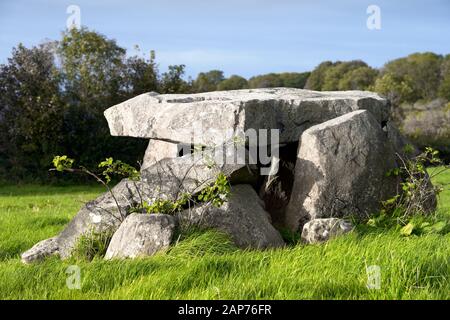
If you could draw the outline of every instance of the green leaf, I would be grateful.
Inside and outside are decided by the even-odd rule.
[[[414,224],[410,223],[409,223],[403,227],[400,231],[401,235],[405,236],[409,236],[413,233],[415,226]]]
[[[376,220],[373,218],[372,218],[368,220],[367,223],[368,226],[375,227],[377,226]]]
[[[56,156],[54,157],[52,162],[56,170],[61,172],[67,169],[71,169],[74,162],[74,159],[69,158],[65,155],[62,156]]]
[[[413,145],[409,144],[406,144],[403,148],[403,152],[406,154],[412,154],[415,149]]]
[[[111,157],[107,158],[106,157],[105,161],[100,162],[98,166],[99,168],[111,166],[113,163],[113,158]]]

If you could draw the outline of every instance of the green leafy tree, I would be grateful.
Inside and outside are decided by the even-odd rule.
[[[419,53],[410,55],[406,58],[410,63],[409,73],[415,84],[415,88],[420,94],[420,98],[428,101],[436,98],[440,80],[440,72],[442,60],[442,56],[429,52],[424,53]]]
[[[330,61],[325,61],[318,65],[311,73],[305,85],[305,89],[313,90],[317,90],[318,91],[322,90],[324,79],[325,81],[325,74],[327,70],[334,66],[337,63],[334,63]]]
[[[205,73],[202,72],[198,74],[198,75],[193,85],[196,92],[208,92],[217,90],[220,83],[225,80],[224,76],[223,71],[219,70],[212,70]]]
[[[389,90],[390,95],[397,97],[398,103],[409,102],[414,102],[420,99],[429,100],[436,98],[440,83],[440,79],[442,56],[429,52],[424,53],[418,53],[412,54],[404,58],[394,60],[386,64],[383,68],[381,74],[382,78],[389,74],[382,82],[381,91],[375,85],[375,90],[381,93],[385,93],[386,89],[383,83],[388,83],[399,91],[393,91],[394,89]],[[405,85],[410,89],[406,90]]]
[[[292,72],[286,72],[284,73],[272,73],[260,75],[250,78],[247,86],[250,88],[262,88],[281,87],[302,88],[303,89],[310,74],[309,72],[300,73]]]
[[[359,60],[343,62],[338,62],[332,67],[327,69],[324,75],[324,78],[321,90],[328,91],[340,90],[339,86],[342,79],[346,77],[347,74],[352,72],[360,68],[368,68],[367,64]]]
[[[240,76],[236,75],[233,75],[228,78],[220,82],[217,87],[217,90],[232,90],[243,89],[248,88],[248,81],[244,78]]]
[[[280,73],[279,76],[283,83],[283,87],[300,88],[304,88],[307,81],[311,73],[310,72],[306,72],[300,73],[293,72],[289,73],[288,72],[284,73]]]
[[[73,28],[63,33],[62,39],[59,43],[58,49],[61,60],[61,66],[65,76],[65,90],[70,94],[72,99],[79,103],[90,104],[90,108],[100,109],[102,111],[113,103],[117,102],[120,98],[122,87],[125,54],[126,50],[119,46],[115,42],[96,32],[84,28],[80,29]],[[99,99],[109,104],[98,104]]]
[[[263,88],[278,87],[282,87],[283,85],[283,80],[281,79],[279,74],[273,73],[268,73],[270,74],[261,75],[250,78],[248,82],[250,88]]]
[[[106,150],[114,157],[121,158],[128,162],[135,162],[142,157],[145,147],[145,143],[136,139],[123,137],[117,138],[110,135],[108,126],[103,113],[106,109],[132,96],[136,90],[143,90],[148,82],[148,78],[153,79],[153,75],[149,76],[145,73],[152,73],[153,62],[133,59],[127,61],[125,56],[126,50],[119,46],[115,42],[96,32],[83,28],[79,30],[74,28],[69,31],[64,32],[58,46],[58,52],[61,63],[61,70],[64,76],[64,90],[62,94],[67,102],[68,108],[62,116],[64,122],[62,135],[63,139],[64,153],[69,153],[88,166],[94,165],[103,155]],[[138,86],[135,88],[129,88],[134,85]],[[144,78],[138,78],[143,74]],[[152,89],[151,84],[148,89]]]
[[[328,61],[323,63],[316,67],[309,77],[305,86],[307,89],[316,90],[332,91],[339,90],[364,90],[369,88],[374,82],[377,75],[377,71],[368,66],[365,62],[358,60],[344,62],[338,61],[333,63]]]
[[[438,93],[440,97],[445,99],[450,102],[450,55],[449,53],[444,59],[441,66],[441,79],[442,79],[440,84]]]
[[[150,59],[146,59],[142,57],[134,56],[127,59],[125,63],[125,84],[124,88],[130,96],[135,96],[144,93],[152,91],[158,91],[158,69],[155,60],[155,55],[153,50],[150,54]]]
[[[185,72],[185,65],[172,65],[168,67],[168,71],[162,74],[162,78],[160,84],[160,93],[187,93],[191,91],[191,87],[192,85],[187,82],[183,79]]]
[[[340,79],[338,83],[338,90],[367,90],[372,87],[378,75],[378,71],[368,66],[364,66],[357,68],[345,73]]]
[[[401,77],[389,72],[385,72],[381,77],[377,78],[373,87],[373,90],[386,96],[394,105],[398,105],[403,102],[408,101],[415,101],[416,97],[416,94],[414,90],[414,85],[413,81],[408,75]]]
[[[6,175],[11,179],[15,177],[24,178],[30,175],[36,177],[43,167],[45,168],[52,157],[52,153],[60,149],[63,120],[61,115],[64,111],[65,106],[59,94],[61,83],[61,75],[54,62],[54,43],[48,43],[28,49],[20,44],[12,50],[12,56],[6,64],[0,66],[0,168],[0,174]]]

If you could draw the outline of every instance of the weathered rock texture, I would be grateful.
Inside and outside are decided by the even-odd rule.
[[[386,177],[387,172],[396,167],[394,152],[388,139],[379,122],[367,111],[360,110],[342,116],[310,128],[302,134],[295,171],[295,179],[291,197],[286,214],[287,226],[293,231],[299,230],[307,221],[318,218],[341,217],[352,216],[360,218],[366,218],[380,210],[380,201],[385,200],[396,194],[397,180],[391,177]]]
[[[68,258],[71,254],[81,236],[85,235],[88,236],[93,233],[114,232],[120,225],[123,220],[126,216],[130,208],[140,202],[139,193],[147,200],[147,196],[152,190],[149,186],[140,182],[135,182],[124,179],[111,190],[116,199],[108,192],[106,192],[94,200],[87,203],[82,208],[57,238],[59,253],[62,258]],[[141,192],[136,192],[138,187]]]
[[[212,156],[207,157],[197,154],[174,158],[165,158],[141,171],[142,181],[123,180],[112,189],[112,193],[106,192],[94,200],[84,205],[78,213],[61,233],[55,238],[59,255],[63,258],[68,258],[71,254],[81,236],[94,233],[115,232],[129,212],[130,208],[138,206],[144,201],[150,204],[159,199],[175,201],[185,192],[194,194],[202,190],[202,188],[214,181],[218,173],[222,172],[229,176],[233,183],[251,183],[255,181],[256,177],[249,167],[244,164],[235,164],[234,162],[225,160],[222,166],[210,166],[208,161]],[[224,156],[234,157],[234,149],[230,148],[228,153],[224,152]],[[46,248],[40,246],[33,251],[41,250],[43,255],[47,253]]]
[[[214,148],[172,159],[167,158],[161,160],[155,164],[141,171],[141,176],[143,183],[154,187],[155,196],[161,195],[164,198],[170,197],[176,199],[178,195],[184,192],[195,194],[214,181],[219,173],[221,172],[228,176],[233,184],[254,182],[257,177],[255,172],[255,168],[246,164],[245,160],[246,154],[246,150],[244,150],[242,159],[238,161],[240,154],[236,148],[232,147],[228,148]]]
[[[28,264],[41,261],[48,257],[52,255],[58,255],[58,245],[56,237],[52,238],[43,240],[34,245],[33,247],[22,254],[21,257],[22,262]]]
[[[151,139],[145,153],[142,165],[140,170],[143,170],[147,168],[161,160],[165,158],[176,158],[179,154],[179,149],[178,144],[164,141]]]
[[[138,206],[143,200],[150,204],[159,199],[175,201],[185,192],[195,194],[208,184],[212,183],[219,172],[223,172],[228,175],[232,181],[250,182],[255,178],[245,165],[226,164],[220,168],[216,167],[209,167],[202,158],[197,158],[192,155],[188,155],[183,157],[170,159],[164,159],[142,171],[142,181],[132,181],[125,179],[113,188],[112,192],[116,199],[108,191],[96,199],[86,204],[57,238],[61,258],[69,257],[79,238],[83,235],[88,235],[93,232],[114,232],[119,227],[131,208]]]
[[[135,213],[128,216],[114,234],[112,238],[106,253],[105,259],[122,258],[132,258],[150,256],[157,252],[168,248],[175,233],[177,224],[176,220],[173,216],[162,214],[139,214]]]
[[[334,218],[325,218],[323,219],[314,219],[306,223],[303,227],[301,236],[302,240],[306,242],[311,244],[323,242],[343,234],[350,232],[353,228],[352,224],[342,219]]]
[[[230,235],[235,244],[242,248],[255,248],[259,249],[284,246],[284,242],[279,233],[272,225],[270,219],[270,215],[265,211],[261,200],[251,186],[247,185],[236,185],[232,187],[230,198],[220,208],[210,205],[204,205],[181,212],[179,216],[181,223],[189,224],[209,228],[216,228]]]
[[[389,102],[375,93],[359,91],[321,92],[288,88],[274,88],[270,89],[259,89],[224,91],[195,94],[172,94],[158,95],[154,93],[143,94],[108,109],[104,113],[109,125],[111,134],[115,136],[126,136],[157,139],[179,143],[198,144],[209,146],[220,144],[234,136],[249,129],[280,129],[280,143],[291,142],[296,142],[301,133],[309,127],[353,111],[363,109],[369,110],[378,122],[387,121],[389,116]],[[195,142],[193,138],[196,129],[199,134],[195,134]]]

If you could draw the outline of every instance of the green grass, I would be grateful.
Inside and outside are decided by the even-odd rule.
[[[102,189],[98,187],[53,187],[33,185],[20,186],[0,186],[0,299],[450,299],[450,234],[430,234],[418,236],[402,237],[396,229],[389,230],[360,228],[355,232],[321,245],[300,245],[272,251],[238,251],[223,234],[212,231],[191,234],[168,252],[144,259],[117,261],[104,261],[97,258],[90,262],[80,260],[64,261],[54,258],[35,265],[22,265],[19,255],[38,241],[53,236],[64,227],[84,201],[94,198]],[[71,265],[78,265],[81,271],[81,290],[70,290],[66,284],[66,270]],[[366,266],[377,265],[381,267],[381,286],[379,290],[367,288]],[[450,217],[450,192],[448,188],[440,197],[439,212],[441,216]],[[442,183],[450,183],[450,171],[436,179]]]

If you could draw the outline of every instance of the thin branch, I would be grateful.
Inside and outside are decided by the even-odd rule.
[[[95,178],[97,182],[101,183],[104,187],[105,186],[108,191],[111,195],[119,211],[119,213],[120,217],[124,218],[123,214],[122,216],[122,211],[118,202],[114,194],[108,184],[105,182],[94,173],[83,167],[81,169],[67,168],[63,170],[68,172],[75,173],[85,173]],[[48,171],[57,171],[54,167]]]

